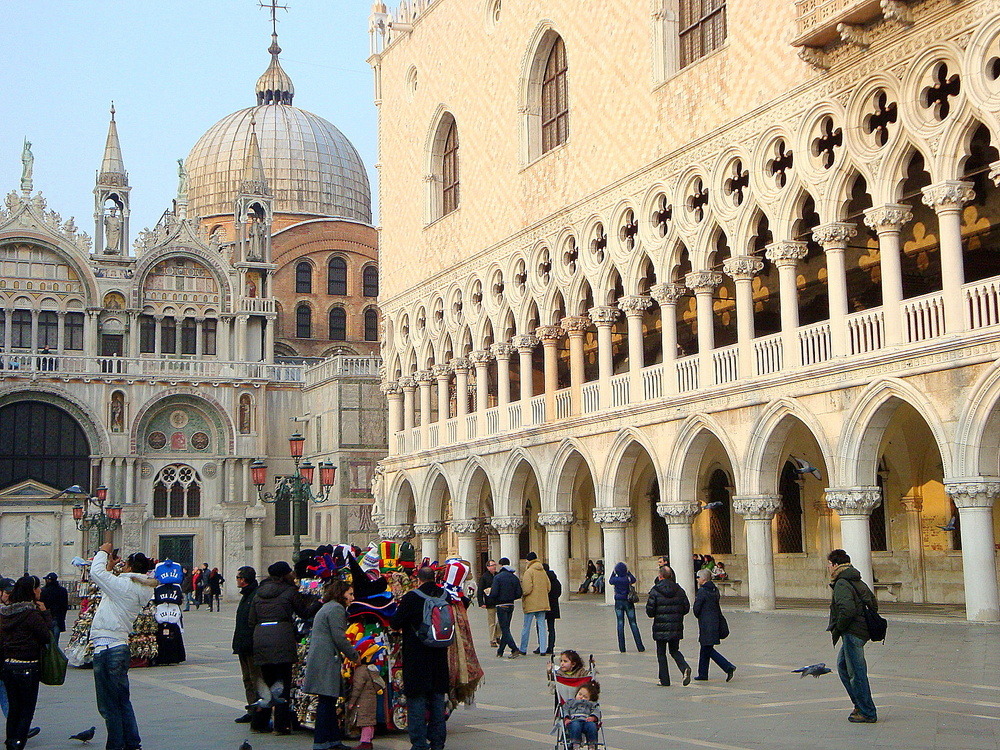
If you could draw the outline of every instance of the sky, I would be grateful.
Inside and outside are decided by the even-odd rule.
[[[30,140],[34,157],[34,187],[64,219],[74,215],[82,230],[93,236],[93,190],[107,134],[110,103],[114,101],[120,142],[131,187],[131,235],[156,222],[175,196],[178,158],[185,158],[200,136],[226,115],[255,104],[254,85],[269,63],[270,13],[255,0],[37,0],[2,3],[4,35],[0,58],[0,195],[20,188],[22,140]],[[282,66],[295,84],[294,105],[332,121],[356,146],[368,170],[374,204],[376,197],[376,122],[371,70],[366,62],[369,46],[367,22],[371,4],[368,0],[278,0],[289,9],[277,11]]]

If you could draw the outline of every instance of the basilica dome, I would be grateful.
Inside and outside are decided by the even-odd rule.
[[[269,193],[274,196],[274,212],[334,217],[371,224],[371,195],[365,166],[353,144],[330,122],[308,111],[292,106],[294,91],[291,81],[278,62],[279,47],[274,39],[270,49],[272,57],[270,65],[256,84],[257,104],[229,115],[212,126],[193,147],[186,161],[189,211],[199,218],[231,214],[243,175],[251,129],[256,131]]]

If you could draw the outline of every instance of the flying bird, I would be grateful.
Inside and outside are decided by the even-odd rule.
[[[84,494],[84,490],[77,484],[75,484],[61,491],[52,497],[51,499],[56,499],[66,494]]]
[[[809,675],[816,677],[825,674],[830,673],[832,670],[826,667],[825,663],[819,663],[793,670],[792,673],[800,673],[800,678]]]
[[[789,456],[789,460],[793,465],[796,472],[801,475],[810,474],[818,480],[822,480],[822,476],[818,468],[814,466],[807,461],[793,456]]]
[[[937,527],[945,531],[954,531],[956,527],[956,517],[952,516],[949,521],[948,524],[943,526],[940,525]]]
[[[248,740],[244,740],[244,741],[240,746],[238,750],[252,750],[252,747]]]
[[[702,505],[702,508],[706,510],[712,510],[720,508],[724,506],[724,501],[714,501],[712,502],[706,503]]]
[[[87,743],[95,737],[96,727],[93,726],[89,729],[70,736],[70,739],[78,740],[84,743]]]

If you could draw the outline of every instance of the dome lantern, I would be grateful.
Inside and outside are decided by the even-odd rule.
[[[277,35],[272,32],[272,41],[268,51],[271,55],[271,61],[267,69],[259,78],[256,85],[256,99],[258,106],[276,104],[291,105],[294,95],[294,86],[290,78],[280,65],[279,56],[281,49],[277,42]]]

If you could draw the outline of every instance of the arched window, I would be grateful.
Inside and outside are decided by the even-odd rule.
[[[442,215],[446,215],[459,207],[459,165],[458,154],[459,146],[457,126],[453,118],[446,132],[442,157],[442,200],[443,208]]]
[[[668,527],[665,517],[658,513],[656,507],[660,500],[658,481],[653,481],[648,495],[650,518],[650,555],[669,557],[669,540]]]
[[[172,464],[162,468],[153,483],[153,515],[158,518],[173,517],[199,517],[201,508],[200,497],[200,477],[192,467],[182,464]]]
[[[197,327],[195,318],[183,318],[181,329],[181,354],[196,354]]]
[[[730,509],[730,482],[726,473],[720,469],[716,469],[711,475],[708,487],[708,503],[722,502],[721,506],[712,508],[709,512],[710,550],[712,554],[732,554],[731,520]]]
[[[370,308],[364,312],[364,341],[378,341],[378,314],[375,309]]]
[[[11,347],[18,348],[30,349],[32,345],[31,338],[31,310],[26,310],[18,309],[13,311],[11,316],[12,324],[12,336]]]
[[[378,268],[374,265],[369,265],[364,268],[363,275],[363,297],[375,298],[378,296],[379,290]]]
[[[329,260],[328,269],[328,294],[332,295],[347,296],[347,265],[345,259],[335,256]]]
[[[305,304],[299,304],[296,309],[296,338],[312,338],[312,325],[311,310],[309,306]]]
[[[58,344],[58,313],[51,311],[42,311],[38,317],[38,349],[48,348],[52,350],[56,349]]]
[[[90,487],[90,445],[79,423],[69,414],[55,405],[40,401],[19,401],[0,408],[0,488],[5,488],[28,479],[33,479],[55,488],[66,488],[78,483],[84,489]]]
[[[339,341],[346,341],[347,337],[346,324],[346,313],[343,307],[335,307],[330,310],[329,317],[329,336],[330,340]]]
[[[803,553],[801,486],[800,476],[791,462],[786,462],[782,470],[779,483],[779,493],[781,497],[781,510],[776,514],[777,538],[777,553]]]
[[[295,280],[295,290],[297,294],[307,294],[312,293],[312,267],[310,263],[306,261],[301,261],[296,265]]]
[[[726,0],[680,0],[679,5],[680,16],[679,25],[680,67],[684,67],[706,55],[722,47],[725,42],[727,34],[726,11]]]
[[[557,38],[551,48],[546,61],[541,92],[541,117],[542,139],[541,153],[545,153],[566,141],[568,137],[568,99],[566,50],[562,38]]]

